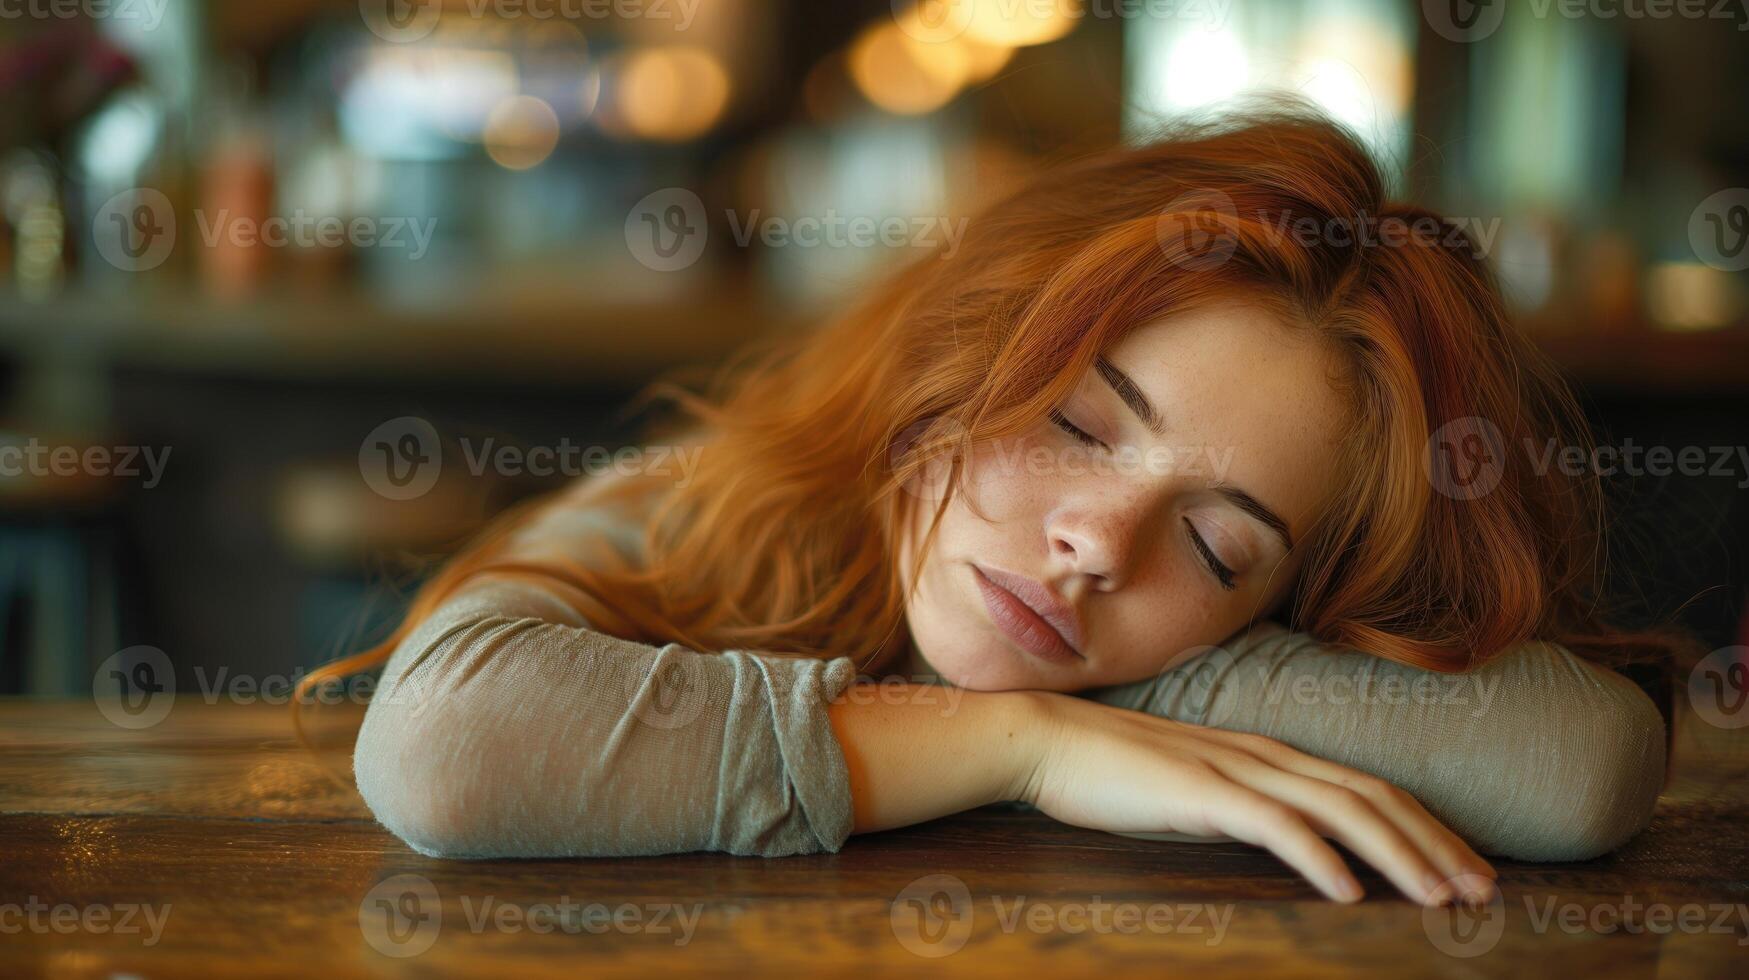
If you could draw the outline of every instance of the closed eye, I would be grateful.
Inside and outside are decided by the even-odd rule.
[[[1091,448],[1109,448],[1102,442],[1074,424],[1058,410],[1052,409],[1049,413],[1049,417],[1052,423],[1078,441]]]
[[[1184,522],[1192,545],[1222,587],[1230,592],[1236,589],[1235,573],[1218,558],[1189,519],[1185,517]]]

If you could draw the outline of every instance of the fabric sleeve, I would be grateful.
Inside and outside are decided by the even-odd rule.
[[[358,787],[376,818],[414,849],[430,856],[483,858],[654,854],[704,850],[765,857],[839,850],[852,829],[852,811],[847,768],[826,716],[826,704],[855,679],[851,659],[822,660],[746,651],[705,654],[674,644],[656,647],[594,630],[558,593],[523,580],[483,576],[456,594],[415,629],[393,653],[361,727],[353,761]],[[525,533],[520,553],[574,550],[583,536],[600,531],[593,518],[559,506]]]
[[[1326,759],[1378,776],[1411,793],[1434,815],[1483,853],[1536,861],[1587,860],[1617,847],[1648,825],[1664,780],[1666,742],[1663,716],[1635,684],[1552,643],[1528,643],[1469,673],[1449,674],[1420,670],[1353,650],[1323,645],[1310,636],[1265,623],[1155,678],[1087,693],[1103,703],[1191,723],[1264,735]]]

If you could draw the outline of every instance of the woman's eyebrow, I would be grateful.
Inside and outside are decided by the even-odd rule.
[[[1293,544],[1287,524],[1282,518],[1244,490],[1232,486],[1219,485],[1212,488],[1218,493],[1245,512],[1274,531],[1283,543],[1285,549],[1291,551]]]
[[[1094,366],[1105,381],[1156,437],[1165,438],[1165,430],[1163,418],[1145,395],[1129,376],[1117,368],[1103,356],[1098,356]]]

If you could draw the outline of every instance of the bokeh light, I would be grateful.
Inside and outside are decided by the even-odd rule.
[[[721,118],[729,102],[730,78],[718,58],[706,49],[689,46],[666,46],[635,50],[620,63],[615,83],[617,123],[630,136],[663,141],[681,141],[695,138],[711,129]]]
[[[499,165],[512,170],[528,170],[545,161],[556,147],[559,136],[559,119],[549,103],[533,96],[519,95],[502,100],[489,114],[482,136],[487,153]]]
[[[970,62],[956,45],[915,41],[891,21],[878,23],[867,30],[853,43],[849,56],[850,73],[859,90],[874,104],[888,111],[901,114],[918,114],[930,112],[944,105],[957,94],[970,72]]]

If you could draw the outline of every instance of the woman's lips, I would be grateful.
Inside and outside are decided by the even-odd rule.
[[[1049,603],[1054,599],[1036,583],[994,570],[987,572],[978,565],[972,564],[973,575],[993,623],[1022,649],[1047,662],[1058,664],[1073,664],[1084,659],[1061,630],[1009,588],[1034,593],[1035,600],[1046,607],[1056,619],[1063,622],[1071,635],[1079,635],[1072,611],[1065,614],[1063,608],[1048,609]],[[997,583],[998,578],[1011,587]]]

